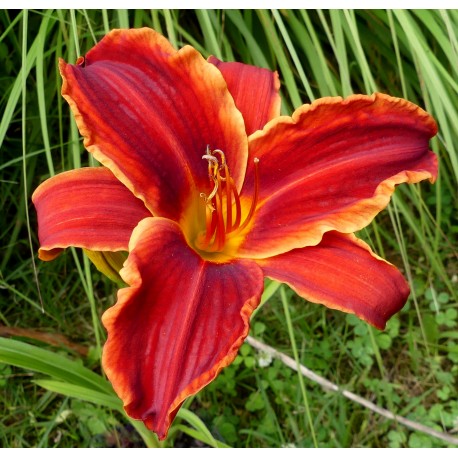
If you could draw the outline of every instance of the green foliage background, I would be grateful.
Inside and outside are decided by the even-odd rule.
[[[166,442],[161,444],[141,425],[125,418],[120,403],[101,373],[99,356],[105,336],[98,317],[115,301],[116,286],[99,274],[81,253],[71,249],[51,264],[37,261],[36,216],[29,197],[38,184],[51,175],[90,163],[66,104],[61,97],[57,60],[60,56],[71,62],[91,48],[111,28],[149,26],[166,35],[177,48],[190,43],[203,54],[279,70],[282,84],[283,112],[288,115],[296,107],[320,97],[379,91],[406,98],[426,108],[439,123],[439,133],[430,146],[440,157],[440,174],[436,184],[400,185],[389,207],[360,236],[405,273],[413,289],[408,305],[390,322],[385,332],[378,332],[356,318],[304,301],[285,288],[269,285],[267,299],[253,321],[252,335],[285,353],[335,383],[397,413],[457,438],[458,424],[457,376],[458,372],[457,254],[458,110],[458,11],[250,10],[82,10],[0,11],[0,209],[0,331],[6,337],[15,327],[40,332],[33,337],[0,338],[0,444],[5,447],[128,446],[166,446],[343,447],[444,447],[453,445],[420,432],[409,430],[307,380],[301,380],[295,372],[244,344],[235,362],[195,398],[187,401]],[[67,343],[53,346],[44,335],[63,336],[86,349],[84,356]]]

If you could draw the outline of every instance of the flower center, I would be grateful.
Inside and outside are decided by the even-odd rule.
[[[208,174],[212,190],[209,194],[199,193],[205,204],[205,230],[199,233],[195,241],[195,245],[198,250],[209,253],[217,253],[222,252],[226,244],[227,240],[239,234],[248,226],[255,212],[259,191],[259,176],[258,167],[259,159],[254,158],[255,170],[255,192],[248,213],[242,222],[243,208],[239,194],[230,173],[223,151],[218,149],[212,150],[207,146],[206,154],[201,157],[208,162]]]

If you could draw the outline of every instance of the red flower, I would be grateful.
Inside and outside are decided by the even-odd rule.
[[[176,51],[164,37],[149,29],[112,31],[74,66],[61,61],[62,91],[74,114],[86,147],[104,167],[78,169],[50,178],[35,191],[33,198],[39,216],[40,259],[52,260],[68,245],[104,252],[128,251],[130,255],[119,273],[128,286],[119,290],[117,303],[102,316],[109,335],[103,354],[103,367],[130,416],[142,420],[163,439],[182,402],[215,378],[235,357],[248,332],[250,316],[260,301],[264,276],[286,283],[305,299],[355,314],[379,328],[404,305],[410,289],[397,269],[374,254],[366,244],[351,234],[366,226],[387,205],[397,183],[436,179],[437,159],[428,149],[429,139],[436,134],[436,123],[425,111],[407,101],[381,94],[324,98],[298,108],[292,116],[280,116],[279,83],[277,73],[238,63],[223,63],[213,57],[207,62],[192,46]]]

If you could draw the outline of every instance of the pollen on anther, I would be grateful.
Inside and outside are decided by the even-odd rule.
[[[202,156],[202,159],[213,162],[215,165],[219,165],[217,158],[211,155],[207,154],[206,154]]]

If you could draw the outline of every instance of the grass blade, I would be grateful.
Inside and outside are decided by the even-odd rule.
[[[105,393],[112,393],[111,385],[102,377],[82,366],[80,362],[71,360],[54,352],[47,350],[22,342],[11,339],[0,338],[0,362],[23,368],[29,370],[45,374],[56,379],[100,392]]]

